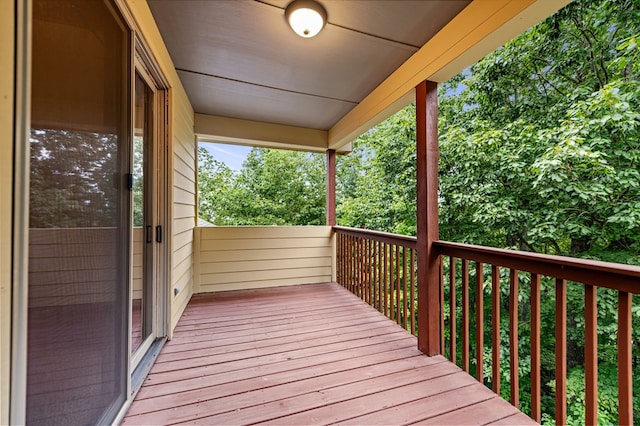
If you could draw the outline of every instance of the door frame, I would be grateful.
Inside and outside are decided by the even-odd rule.
[[[150,273],[152,284],[148,296],[151,300],[142,303],[150,302],[153,306],[151,333],[152,337],[146,338],[133,354],[129,349],[131,375],[142,362],[154,341],[167,337],[167,299],[168,255],[166,239],[166,232],[168,212],[168,203],[166,198],[168,169],[167,154],[168,149],[166,129],[167,117],[167,88],[163,87],[162,79],[154,77],[150,69],[150,58],[146,57],[144,47],[136,37],[135,46],[133,76],[133,88],[137,73],[153,93],[152,106],[152,127],[150,131],[152,176],[145,175],[145,198],[150,195],[151,201],[143,200],[144,205],[151,207],[150,211],[153,237],[151,247],[148,247],[143,242],[143,274]],[[151,269],[145,267],[145,262],[149,259],[153,259]],[[129,304],[133,299],[133,285],[131,285],[129,296]],[[131,306],[129,312],[130,332],[132,329]],[[147,285],[144,275],[143,287]],[[132,129],[132,136],[136,132]],[[152,253],[146,252],[150,248]],[[130,245],[133,247],[133,238]],[[157,242],[160,237],[161,243]]]
[[[139,63],[155,85],[156,90],[155,103],[154,107],[158,118],[155,122],[153,131],[156,139],[155,152],[156,167],[162,172],[156,176],[155,189],[155,195],[157,203],[157,224],[162,225],[162,243],[156,245],[156,274],[157,280],[160,284],[155,299],[157,309],[155,327],[157,338],[164,338],[168,336],[170,324],[170,297],[169,293],[171,278],[171,270],[170,265],[172,240],[171,225],[172,212],[171,207],[171,180],[172,166],[170,145],[170,101],[171,89],[168,81],[152,53],[148,44],[134,24],[130,21],[133,33],[134,44],[134,66],[131,78],[135,78],[135,66]],[[131,17],[127,10],[121,10],[125,17]]]
[[[31,96],[31,36],[32,4],[31,0],[15,1],[15,58],[14,73],[15,83],[13,147],[13,168],[12,257],[11,295],[12,299],[11,326],[11,358],[10,397],[9,418],[11,424],[24,424],[26,420],[27,364],[28,274],[29,216],[29,189],[30,155],[29,147]]]

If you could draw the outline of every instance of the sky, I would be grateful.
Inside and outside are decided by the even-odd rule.
[[[229,167],[234,170],[239,171],[249,152],[251,151],[252,147],[215,143],[203,142],[199,142],[199,146],[203,147],[217,160],[225,163]]]

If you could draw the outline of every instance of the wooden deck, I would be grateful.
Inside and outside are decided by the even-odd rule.
[[[417,339],[337,284],[318,284],[231,292],[194,296],[178,324],[173,340],[167,342],[122,424],[253,424],[260,423],[301,425],[306,424],[535,424],[532,420],[441,356],[427,357],[417,350]]]

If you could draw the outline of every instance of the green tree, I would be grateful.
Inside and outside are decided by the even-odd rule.
[[[198,216],[211,223],[219,226],[228,225],[235,225],[236,221],[231,210],[232,205],[235,201],[236,197],[234,192],[235,176],[234,172],[225,164],[217,160],[203,147],[198,147]]]
[[[256,148],[252,149],[239,172],[233,172],[228,166],[212,157],[203,147],[198,150],[199,160],[198,176],[199,198],[199,216],[217,225],[321,225],[325,223],[325,189],[324,156],[299,152]]]

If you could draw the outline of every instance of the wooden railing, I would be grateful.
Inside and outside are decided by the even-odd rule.
[[[535,421],[541,422],[541,313],[541,280],[552,280],[555,296],[555,416],[556,424],[567,424],[567,282],[584,287],[585,424],[597,424],[598,406],[598,380],[597,299],[598,287],[614,290],[618,293],[617,320],[617,349],[619,424],[633,424],[632,377],[632,295],[640,293],[640,267],[580,259],[438,241],[434,245],[443,262],[442,291],[448,294],[448,348],[442,348],[452,362],[456,362],[458,332],[456,315],[457,291],[461,291],[461,367],[469,372],[470,340],[470,286],[474,292],[475,306],[471,306],[475,312],[475,376],[483,383],[485,322],[484,317],[484,285],[490,281],[491,309],[491,385],[495,393],[500,394],[500,350],[501,272],[508,270],[509,360],[510,402],[518,408],[520,399],[519,378],[519,345],[518,324],[520,311],[528,309],[530,322],[530,380],[531,398],[530,415]],[[528,302],[519,289],[520,282],[528,278],[530,284]],[[475,265],[475,283],[469,283],[470,261]]]
[[[501,341],[500,317],[503,306],[507,306],[508,319],[509,372],[510,402],[520,407],[520,337],[518,331],[521,311],[527,311],[530,324],[530,390],[531,404],[528,410],[534,420],[541,422],[542,389],[541,373],[541,283],[551,282],[554,289],[555,355],[555,424],[567,424],[567,283],[584,287],[585,424],[596,424],[598,413],[598,287],[617,292],[617,352],[619,424],[633,424],[632,296],[640,293],[640,267],[627,265],[446,242],[437,240],[433,246],[440,258],[440,319],[441,353],[501,395]],[[418,280],[416,273],[416,238],[336,226],[337,279],[339,283],[415,335],[416,325]],[[490,285],[490,323],[486,328],[484,287]],[[484,377],[485,351],[491,348],[491,373]],[[501,295],[508,284],[508,303],[501,304]],[[471,342],[470,325],[474,325],[475,344]],[[521,291],[520,282],[528,284]],[[475,365],[475,372],[470,367],[470,363]],[[485,345],[485,337],[491,341]]]
[[[392,320],[412,333],[416,334],[417,289],[416,284],[416,238],[380,232],[335,226],[336,237],[337,279],[339,283]]]

